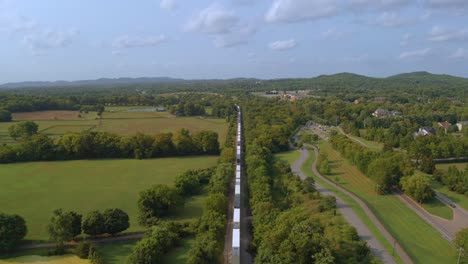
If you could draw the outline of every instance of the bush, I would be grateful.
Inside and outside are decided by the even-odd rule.
[[[104,222],[104,233],[108,233],[112,235],[123,231],[129,228],[130,224],[129,223],[129,215],[122,210],[118,209],[108,209],[103,212]]]
[[[323,197],[322,198],[320,201],[319,208],[320,212],[326,211],[334,209],[336,209],[336,199],[335,197],[330,195],[327,195]]]
[[[105,233],[105,220],[103,214],[98,211],[93,211],[89,213],[88,213],[84,219],[82,225],[83,232],[86,234],[93,236],[99,235]]]
[[[23,218],[17,215],[9,215],[0,213],[0,252],[5,252],[14,249],[19,242],[23,239],[27,232],[26,224]]]
[[[147,190],[140,192],[138,203],[139,215],[139,221],[141,225],[148,226],[155,222],[158,218],[163,216],[167,214],[169,210],[177,208],[184,205],[184,201],[177,189],[166,185],[159,184],[154,186]]]
[[[84,241],[78,244],[75,250],[75,254],[80,258],[83,259],[87,259],[89,255],[90,249],[90,245],[88,242]]]

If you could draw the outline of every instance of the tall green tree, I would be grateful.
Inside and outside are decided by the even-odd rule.
[[[6,110],[0,109],[0,122],[10,122],[12,120],[12,116],[11,112]]]
[[[96,210],[87,214],[85,218],[83,219],[82,226],[83,233],[93,236],[104,234],[106,231],[105,220],[104,215],[100,212]]]
[[[404,192],[413,198],[420,203],[427,201],[434,197],[435,194],[432,188],[432,181],[430,177],[426,175],[417,174],[412,176],[408,176],[401,178],[401,184]]]
[[[176,188],[161,184],[153,186],[149,189],[140,192],[138,201],[139,219],[140,224],[147,225],[153,222],[159,218],[167,214],[169,210],[174,209],[183,205],[184,201],[179,192]]]
[[[82,216],[72,211],[63,211],[62,209],[58,209],[54,211],[48,226],[48,231],[50,236],[52,240],[60,244],[61,243],[72,240],[77,235],[81,234],[81,224]]]
[[[115,208],[116,209],[107,209],[103,212],[104,222],[104,232],[113,235],[117,233],[121,232],[129,228],[130,224],[129,223],[129,218],[128,214],[123,211],[123,210]]]
[[[10,136],[15,139],[23,137],[29,137],[35,134],[37,134],[38,130],[38,126],[35,122],[31,121],[23,121],[9,127],[8,130]]]
[[[24,237],[27,233],[27,229],[26,224],[23,218],[17,215],[11,215],[5,214],[0,212],[0,253],[9,251],[14,249],[17,245]]]

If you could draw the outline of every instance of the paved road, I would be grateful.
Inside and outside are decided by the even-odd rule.
[[[419,204],[409,197],[403,194],[399,193],[397,194],[398,198],[430,225],[436,229],[447,240],[451,241],[455,238],[455,234],[463,228],[468,227],[468,212],[453,202],[442,194],[436,192],[436,198],[442,202],[448,205],[452,204],[455,205],[455,208],[451,208],[453,212],[453,220],[448,220],[431,214],[427,211]],[[343,131],[342,128],[338,127],[340,133],[357,142],[365,147],[372,148],[362,141],[356,138],[350,136]]]
[[[378,241],[349,205],[334,193],[317,183],[316,182],[316,187],[319,192],[325,195],[331,195],[337,198],[337,207],[348,222],[355,227],[361,239],[367,242],[373,254],[385,263],[395,263],[393,258]],[[405,263],[412,263],[411,259],[391,235],[386,230],[380,222],[370,210],[365,203],[353,194],[344,189],[339,186],[335,187],[343,192],[358,203],[367,215],[375,224],[379,230],[390,243],[394,242],[394,247],[396,252]],[[306,177],[301,170],[302,165],[309,156],[308,150],[301,150],[300,158],[292,164],[292,171],[298,175],[303,179]],[[330,184],[335,185],[333,183],[319,173],[316,168],[316,159],[311,168],[313,170],[314,174]],[[316,156],[318,156],[318,151],[316,147],[313,147]]]

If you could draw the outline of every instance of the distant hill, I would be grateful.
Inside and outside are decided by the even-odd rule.
[[[30,88],[35,87],[43,87],[78,86],[95,86],[102,85],[106,86],[113,85],[138,84],[159,83],[168,83],[181,82],[185,80],[166,77],[155,77],[151,78],[147,77],[143,77],[141,78],[102,78],[94,80],[65,81],[54,81],[52,82],[48,81],[26,82],[8,83],[0,85],[0,88],[21,88],[26,87]]]

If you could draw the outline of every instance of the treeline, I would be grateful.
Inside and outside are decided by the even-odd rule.
[[[459,170],[454,166],[450,166],[447,171],[441,170],[436,170],[434,173],[434,179],[444,184],[450,190],[461,194],[468,195],[468,164],[464,170]]]
[[[193,134],[184,128],[174,134],[170,133],[159,133],[153,136],[139,133],[131,137],[125,137],[106,132],[94,132],[86,131],[78,133],[66,133],[58,139],[54,140],[43,134],[34,134],[30,136],[22,137],[18,144],[0,146],[0,163],[8,163],[26,161],[39,161],[62,160],[118,158],[133,158],[140,159],[171,156],[202,155],[217,155],[220,151],[217,133],[212,131],[201,131]]]
[[[251,251],[255,257],[256,263],[373,263],[373,258],[365,242],[359,240],[356,230],[347,223],[341,216],[336,214],[334,201],[328,198],[322,197],[315,191],[313,179],[302,181],[296,176],[292,174],[288,164],[275,159],[272,152],[287,148],[288,137],[298,126],[302,117],[301,113],[295,111],[295,105],[290,103],[281,103],[281,111],[277,111],[278,102],[272,100],[266,101],[256,98],[248,98],[243,103],[246,140],[246,162],[249,187],[249,201],[252,212],[253,236]],[[268,134],[276,128],[282,128],[283,133],[276,134],[277,138],[271,138]]]
[[[337,150],[363,173],[368,177],[374,180],[377,185],[377,191],[381,193],[385,193],[395,188],[399,187],[401,178],[405,176],[409,176],[413,174],[414,170],[414,166],[405,155],[404,153],[400,153],[394,152],[390,149],[384,149],[382,152],[372,151],[367,148],[362,146],[343,135],[336,134],[331,136],[330,141],[331,145]]]

